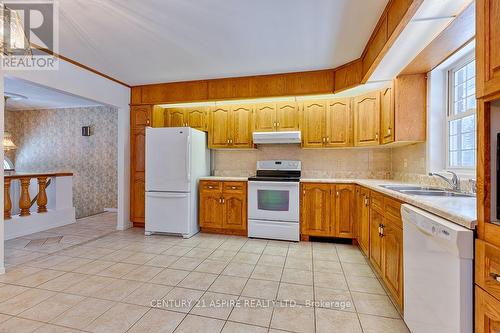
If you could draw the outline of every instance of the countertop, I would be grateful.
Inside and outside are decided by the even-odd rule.
[[[310,178],[302,178],[300,182],[335,183],[357,184],[378,192],[389,196],[429,212],[462,226],[469,229],[475,229],[477,219],[476,214],[477,210],[475,197],[442,197],[420,196],[409,195],[381,187],[380,185],[396,184],[407,185],[419,185],[417,184],[411,184],[390,180],[362,179],[347,179],[325,178],[316,179]],[[201,180],[228,181],[247,181],[247,177],[202,177]]]

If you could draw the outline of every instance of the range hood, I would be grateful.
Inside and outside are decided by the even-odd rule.
[[[254,144],[301,144],[301,131],[284,131],[282,132],[253,132],[253,140]]]

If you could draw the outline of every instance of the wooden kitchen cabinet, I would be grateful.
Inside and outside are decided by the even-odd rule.
[[[230,234],[247,235],[247,182],[223,182],[205,181],[201,180],[199,188],[199,223],[202,231]]]
[[[401,310],[403,307],[403,235],[402,229],[398,225],[400,221],[393,221],[389,218],[384,218],[384,226],[382,229],[382,252],[383,256],[382,277],[387,287],[393,296]]]
[[[357,206],[357,212],[356,216],[358,229],[357,232],[357,238],[359,246],[363,253],[369,258],[370,223],[370,191],[363,187],[357,185],[357,196],[356,200]]]
[[[376,210],[371,208],[370,213],[370,240],[369,247],[370,261],[377,272],[382,277],[382,270],[383,262],[382,264],[383,256],[382,250],[383,252],[381,233],[381,227],[384,223],[384,219],[383,215]]]
[[[281,102],[279,103],[270,103],[258,104],[255,106],[254,131],[259,132],[290,131],[295,131],[299,130],[299,108],[296,102]]]
[[[303,115],[303,129],[302,133],[303,139],[303,148],[323,148],[325,142],[325,138],[324,131],[326,120],[326,101],[308,101],[303,103],[302,109]]]
[[[303,183],[302,188],[301,205],[300,209],[301,215],[301,234],[309,236],[329,236],[331,233],[332,216],[331,212],[333,204],[331,190],[333,185],[325,183]]]
[[[355,233],[354,221],[355,185],[347,184],[307,183],[302,183],[301,208],[301,234],[306,237],[311,236],[318,236],[348,238],[353,238]]]
[[[252,136],[253,126],[253,105],[240,105],[236,106],[232,106],[230,114],[230,139],[230,148],[249,148],[253,147],[253,140]]]
[[[204,107],[184,107],[180,108],[165,108],[165,126],[170,127],[189,127],[203,131],[207,131],[208,127],[208,108]]]
[[[370,93],[360,96],[354,98],[354,142],[355,146],[373,146],[379,144],[380,124],[380,91]]]
[[[332,99],[327,102],[326,112],[325,135],[326,138],[325,147],[345,147],[352,146],[353,140],[352,134],[353,136],[352,128],[353,118],[351,104],[351,99],[347,98],[343,98],[339,99]]]
[[[131,145],[130,172],[130,219],[137,226],[143,226],[145,219],[145,127],[152,125],[152,107],[148,105],[142,106],[131,106],[131,134],[130,141]]]
[[[312,101],[303,104],[303,148],[323,148],[346,147],[352,145],[352,123],[351,100],[346,97],[341,99],[334,99],[326,101]]]
[[[500,25],[497,23],[500,22],[500,1],[496,0],[477,0],[476,5],[476,61],[477,77],[476,81],[477,87],[476,97],[481,98],[491,96],[498,100],[498,94],[500,91]]]
[[[232,105],[230,106],[221,106],[217,107],[210,112],[209,121],[209,148],[252,148],[253,146],[252,138],[253,120],[253,105]]]
[[[277,131],[298,131],[300,128],[300,113],[298,104],[295,102],[280,102],[276,104],[276,120],[277,124],[276,125]]]
[[[394,124],[395,118],[394,101],[393,90],[392,86],[386,88],[382,90],[380,94],[381,102],[381,108],[380,117],[381,123],[380,127],[381,131],[381,144],[385,144],[389,143],[394,142]]]
[[[355,201],[355,185],[347,184],[336,184],[335,187],[335,219],[334,223],[335,229],[334,234],[336,237],[349,238],[355,238],[354,217],[355,207],[354,209]]]
[[[500,301],[493,297],[476,285],[475,288],[475,333],[496,333],[500,332]]]

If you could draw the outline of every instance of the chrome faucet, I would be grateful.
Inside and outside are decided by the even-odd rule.
[[[430,171],[429,176],[436,176],[442,179],[448,183],[452,188],[452,190],[456,192],[460,192],[461,191],[460,180],[456,173],[451,171],[446,171],[451,174],[452,174],[452,178],[450,179],[440,174],[431,172]]]

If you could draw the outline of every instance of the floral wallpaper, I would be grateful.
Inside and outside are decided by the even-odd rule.
[[[88,216],[103,212],[104,208],[117,208],[117,155],[118,119],[117,110],[111,107],[100,106],[98,107],[18,111],[7,111],[5,117],[5,129],[11,133],[17,149],[6,154],[15,164],[16,172],[49,172],[66,171],[74,173],[73,183],[73,198],[76,209],[77,218]],[[93,135],[89,137],[82,137],[82,126],[89,126],[93,127]]]

